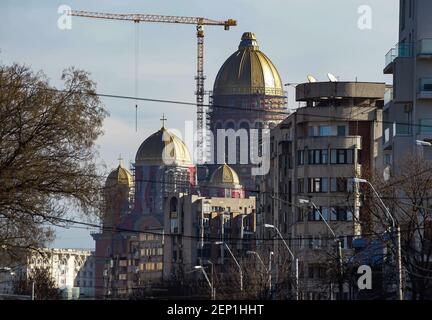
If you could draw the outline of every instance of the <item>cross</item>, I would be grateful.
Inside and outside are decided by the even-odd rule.
[[[166,119],[167,120],[164,115],[164,113],[161,119],[160,119],[162,122],[162,127],[164,127],[165,123]]]
[[[120,153],[118,160],[119,160],[119,163],[121,166],[123,158],[122,157]]]

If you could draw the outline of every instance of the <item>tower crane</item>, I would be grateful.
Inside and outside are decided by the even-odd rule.
[[[204,73],[204,26],[223,26],[226,31],[232,26],[236,26],[237,24],[236,20],[230,19],[224,21],[220,20],[216,20],[200,17],[172,16],[145,14],[122,14],[104,13],[72,10],[68,13],[72,16],[92,18],[117,20],[130,21],[136,23],[145,22],[162,23],[191,24],[196,25],[197,49],[197,61],[196,88],[197,122],[197,163],[202,165],[204,154],[204,97],[205,94],[204,83],[205,78]]]

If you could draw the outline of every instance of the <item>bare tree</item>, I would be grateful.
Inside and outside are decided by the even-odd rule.
[[[59,289],[57,288],[53,279],[49,268],[34,268],[28,276],[21,274],[19,278],[15,280],[13,285],[15,294],[26,295],[31,295],[33,284],[34,286],[34,296],[35,300],[57,300],[61,298],[61,294]]]
[[[94,142],[101,134],[102,121],[107,114],[96,94],[95,83],[90,80],[87,73],[71,68],[64,71],[61,78],[64,83],[64,89],[58,90],[49,85],[47,78],[42,72],[34,73],[27,67],[14,64],[10,66],[0,66],[0,246],[0,257],[4,263],[6,258],[18,259],[19,249],[34,248],[43,245],[54,238],[52,230],[47,224],[61,224],[59,218],[64,217],[71,204],[79,206],[86,217],[95,212],[100,194],[101,181],[96,171]]]
[[[378,173],[370,178],[392,214],[396,219],[401,229],[402,268],[406,281],[403,285],[406,293],[413,299],[432,299],[432,293],[432,182],[432,164],[417,156],[408,156],[398,164],[398,171],[393,174],[389,181],[384,181]],[[364,196],[362,210],[364,215],[370,218],[363,221],[369,221],[365,227],[364,232],[368,233],[373,237],[382,241],[393,258],[395,254],[395,236],[390,229],[390,224],[380,203],[368,186],[361,186],[361,192]],[[394,274],[394,267],[386,271]]]

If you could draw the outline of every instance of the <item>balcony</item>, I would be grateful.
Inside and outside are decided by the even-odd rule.
[[[385,57],[385,63],[384,74],[392,74],[393,72],[393,63],[395,59],[400,57],[403,58],[412,57],[413,51],[413,44],[411,43],[399,43],[393,48],[391,48]]]
[[[418,43],[418,48],[417,57],[421,58],[425,58],[428,59],[432,58],[432,39],[420,39]]]
[[[419,81],[419,89],[417,94],[417,98],[420,99],[432,99],[432,78],[421,78]]]

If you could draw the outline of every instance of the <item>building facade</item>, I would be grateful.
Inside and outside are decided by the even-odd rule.
[[[275,234],[273,229],[265,228],[263,224],[269,224],[278,228],[299,260],[299,287],[300,297],[306,299],[327,299],[335,297],[338,290],[336,283],[332,289],[326,279],[331,265],[331,260],[336,258],[336,241],[321,217],[320,212],[341,243],[343,254],[347,255],[352,247],[352,239],[361,234],[359,219],[363,219],[359,199],[352,191],[352,177],[359,177],[379,167],[382,160],[380,144],[382,135],[382,103],[385,87],[384,83],[338,82],[316,82],[300,84],[296,87],[296,100],[304,104],[271,131],[270,150],[271,171],[258,185],[261,191],[258,206],[259,238],[268,238]],[[282,257],[283,244],[278,240],[269,250],[275,251],[275,259]],[[315,203],[319,213],[310,203]]]
[[[228,245],[234,254],[239,259],[255,247],[256,215],[255,207],[256,203],[255,197],[239,197],[227,192],[222,192],[223,196],[203,196],[183,194],[176,194],[167,200],[165,218],[165,233],[170,234],[165,243],[164,266],[165,278],[180,280],[191,276],[197,278],[189,273],[196,266],[207,266],[211,264],[217,266],[220,273],[224,273],[223,266],[227,259],[231,259],[222,243]],[[225,163],[215,171],[211,181],[214,189],[217,185],[221,190],[239,188],[239,178],[236,172]]]
[[[92,299],[95,295],[95,259],[94,252],[89,250],[69,249],[43,248],[38,251],[29,251],[26,258],[26,262],[22,265],[13,269],[15,279],[24,279],[30,277],[33,271],[40,268],[45,268],[49,271],[51,276],[55,283],[55,285],[61,292],[64,299]]]
[[[386,165],[397,171],[398,164],[406,158],[407,154],[424,154],[428,159],[432,159],[432,152],[430,148],[417,145],[416,140],[427,141],[432,141],[432,28],[430,13],[432,9],[432,2],[427,0],[400,0],[399,37],[398,43],[386,55],[384,73],[393,76],[393,86],[386,91],[383,115],[385,125],[383,129],[384,159]]]

